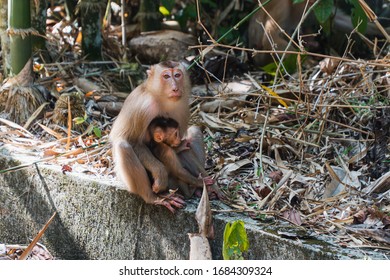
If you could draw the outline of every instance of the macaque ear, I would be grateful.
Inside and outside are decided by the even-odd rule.
[[[158,143],[163,142],[164,140],[164,135],[163,131],[159,128],[156,128],[153,134],[153,140]]]
[[[148,70],[146,71],[149,78],[150,77],[153,75],[154,70],[154,66],[153,66]]]

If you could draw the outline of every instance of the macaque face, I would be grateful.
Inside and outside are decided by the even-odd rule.
[[[178,128],[169,128],[167,129],[168,139],[169,145],[172,147],[178,147],[181,143],[181,139]]]
[[[153,139],[154,137],[154,141],[158,142],[162,142],[174,148],[179,146],[181,143],[181,139],[180,134],[178,128],[171,127],[167,127],[165,130],[161,128],[157,127],[155,128]]]
[[[183,82],[184,81],[183,74],[182,70],[181,70],[177,68],[169,68],[162,71],[160,76],[161,78],[161,83],[163,86],[165,90],[164,90],[168,95],[168,97],[174,99],[178,99],[182,96]]]

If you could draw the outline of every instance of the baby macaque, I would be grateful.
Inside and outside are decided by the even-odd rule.
[[[164,164],[168,172],[169,180],[169,188],[177,187],[183,194],[187,198],[191,197],[197,187],[202,188],[204,183],[208,186],[214,184],[214,180],[209,176],[208,177],[203,167],[195,156],[190,159],[186,156],[181,156],[186,166],[184,169],[179,155],[185,151],[190,152],[191,149],[189,140],[182,140],[179,130],[178,122],[173,119],[169,118],[158,117],[153,120],[149,126],[149,132],[151,137],[150,148],[154,156]],[[159,193],[161,191],[157,185],[153,184],[152,188],[155,193]]]

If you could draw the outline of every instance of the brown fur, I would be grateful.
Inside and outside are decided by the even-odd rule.
[[[257,50],[285,50],[288,44],[289,38],[281,30],[290,35],[292,34],[298,25],[303,15],[307,0],[297,4],[293,4],[293,0],[273,0],[263,7],[270,15],[272,19],[261,9],[251,18],[248,28],[248,42],[249,48]],[[331,36],[342,39],[332,41],[332,48],[337,48],[343,45],[341,41],[346,40],[346,34],[350,34],[355,29],[352,23],[350,15],[345,14],[341,6],[335,1],[336,7],[332,25],[333,32]],[[256,65],[264,66],[269,63],[273,62],[272,55],[264,53],[258,53],[253,58]],[[372,22],[368,22],[367,25],[366,35],[383,37],[382,31]],[[373,1],[367,0],[367,4],[373,7],[377,6],[382,7],[381,1]],[[312,41],[311,44],[316,45],[314,38],[306,37],[304,41]],[[315,21],[314,17],[310,17],[304,20],[311,26],[310,22]],[[310,7],[316,0],[309,0],[308,7]],[[267,0],[253,0],[257,3],[263,3]],[[312,30],[308,33],[314,33],[318,30]],[[344,47],[338,50],[344,52]],[[386,28],[388,33],[390,28]],[[260,25],[263,24],[264,28]],[[294,48],[293,44],[291,47]]]
[[[289,34],[291,34],[291,29],[296,27],[303,13],[305,2],[293,5],[292,0],[273,0],[263,7],[265,8],[274,20],[273,20],[261,9],[251,18],[248,29],[249,47],[258,50],[272,50],[272,46],[270,42],[269,37],[273,41],[276,49],[279,50],[285,50],[288,44],[288,39],[282,32],[277,25],[277,24],[285,31]],[[273,61],[271,55],[267,54],[258,54],[253,57],[256,65],[264,65]],[[266,0],[259,0],[258,2],[264,3]],[[264,26],[264,29],[261,25],[261,22]]]
[[[178,123],[172,119],[160,118],[156,118],[151,123],[149,127],[149,132],[152,138],[150,146],[153,154],[163,163],[167,170],[170,178],[170,188],[178,187],[185,196],[187,197],[191,196],[195,187],[203,187],[203,182],[202,175],[207,176],[206,172],[201,164],[195,154],[191,153],[192,157],[190,161],[186,162],[186,169],[183,167],[179,157],[185,151],[192,149],[187,146],[187,140],[183,140],[185,148],[180,148],[179,146],[181,142],[180,134],[176,133],[178,128]],[[210,178],[206,176],[204,179],[207,186],[215,182]],[[153,191],[157,193],[161,191],[157,186],[153,185]],[[203,143],[191,142],[193,147],[200,145],[203,147]],[[177,152],[178,150],[173,148],[178,148],[180,151],[178,156]],[[204,158],[204,151],[203,153],[200,158]],[[184,156],[183,160],[187,158]],[[193,139],[187,139],[191,141]]]
[[[176,119],[179,123],[179,128],[181,135],[185,135],[189,118],[189,96],[191,88],[189,78],[184,67],[176,62],[168,62],[155,65],[148,72],[148,77],[146,81],[132,91],[125,101],[122,109],[113,125],[110,135],[110,139],[113,147],[113,155],[115,163],[117,176],[123,181],[130,192],[140,195],[147,203],[162,203],[152,191],[151,184],[146,171],[147,170],[151,173],[155,183],[162,189],[167,188],[168,182],[168,177],[166,169],[162,163],[153,155],[147,146],[148,136],[147,129],[151,121],[156,117],[161,116]],[[162,76],[165,71],[172,73],[172,77],[167,79]],[[180,79],[173,78],[174,73],[183,73]],[[176,204],[169,199],[169,203],[176,206]],[[170,68],[163,65],[175,66]],[[163,203],[168,208],[171,206]]]

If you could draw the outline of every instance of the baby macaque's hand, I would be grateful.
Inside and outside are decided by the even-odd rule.
[[[176,154],[177,153],[179,153],[186,150],[190,150],[190,141],[189,141],[185,139],[186,140],[182,140],[181,144],[179,146],[175,147]]]

